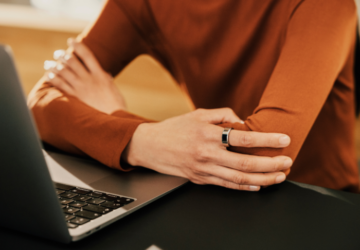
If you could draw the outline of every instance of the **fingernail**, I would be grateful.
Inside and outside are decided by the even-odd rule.
[[[49,72],[47,76],[49,80],[53,79],[55,76],[55,74],[53,72]]]
[[[65,67],[61,64],[57,64],[56,68],[59,72],[60,71]]]
[[[242,124],[246,123],[245,122],[241,120],[240,123]]]
[[[249,188],[250,191],[257,191],[261,188],[258,186],[257,186],[250,185]]]
[[[275,180],[276,183],[280,183],[284,181],[286,177],[285,176],[284,174],[280,174],[282,175],[278,175]]]
[[[70,59],[71,55],[70,54],[66,54],[64,57],[64,60],[67,61]]]
[[[291,167],[292,164],[292,160],[290,159],[286,159],[283,164],[284,168],[288,168]]]
[[[279,138],[279,142],[281,146],[286,146],[290,144],[290,137],[288,136],[282,136]]]
[[[63,50],[56,50],[55,52],[54,50],[53,57],[55,60],[58,60],[65,55],[65,51]]]
[[[73,46],[73,45],[75,42],[76,41],[72,38],[68,38],[67,41],[68,46]]]
[[[45,62],[44,60],[44,69],[47,70],[48,70],[55,67],[57,63],[54,61],[50,60],[46,60]]]

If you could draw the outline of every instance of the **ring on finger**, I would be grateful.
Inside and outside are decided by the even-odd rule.
[[[230,131],[233,129],[228,127],[226,128],[224,128],[222,134],[222,145],[226,147],[227,147],[231,146],[229,144],[229,139]]]

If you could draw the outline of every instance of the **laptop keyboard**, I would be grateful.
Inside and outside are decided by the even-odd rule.
[[[134,201],[135,200],[127,197],[116,196],[111,194],[105,193],[62,184],[58,183],[54,183],[58,197],[64,213],[68,228],[75,228],[99,217]]]

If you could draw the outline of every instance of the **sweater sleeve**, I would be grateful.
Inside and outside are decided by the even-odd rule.
[[[282,155],[290,156],[294,161],[323,106],[336,80],[353,50],[356,32],[356,8],[353,1],[331,0],[305,0],[300,3],[292,14],[287,27],[285,41],[276,65],[270,79],[258,105],[251,116],[247,117],[244,124],[220,124],[224,127],[232,127],[237,130],[285,133],[291,137],[291,144],[287,148],[281,149],[259,148],[251,149],[231,147],[231,150],[244,153],[269,156]]]
[[[120,158],[123,151],[129,142],[138,125],[149,120],[121,111],[117,111],[110,115],[98,111],[88,106],[76,98],[65,94],[48,84],[43,77],[36,85],[29,95],[28,102],[34,116],[42,140],[67,152],[87,155],[111,167],[124,170],[120,165]],[[102,11],[97,21],[80,35],[83,42],[89,47],[104,69],[114,75],[121,71],[125,66],[137,56],[145,51],[145,45],[135,28],[129,21],[117,4],[111,0],[106,2]]]

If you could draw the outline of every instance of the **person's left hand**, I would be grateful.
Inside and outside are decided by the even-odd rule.
[[[60,57],[61,58],[53,58],[59,61],[52,66],[47,74],[47,81],[55,87],[69,95],[76,97],[86,104],[104,113],[110,114],[117,110],[126,110],[125,100],[114,83],[111,75],[104,71],[93,54],[87,46],[70,38],[68,41],[69,49],[66,53],[64,51]]]

